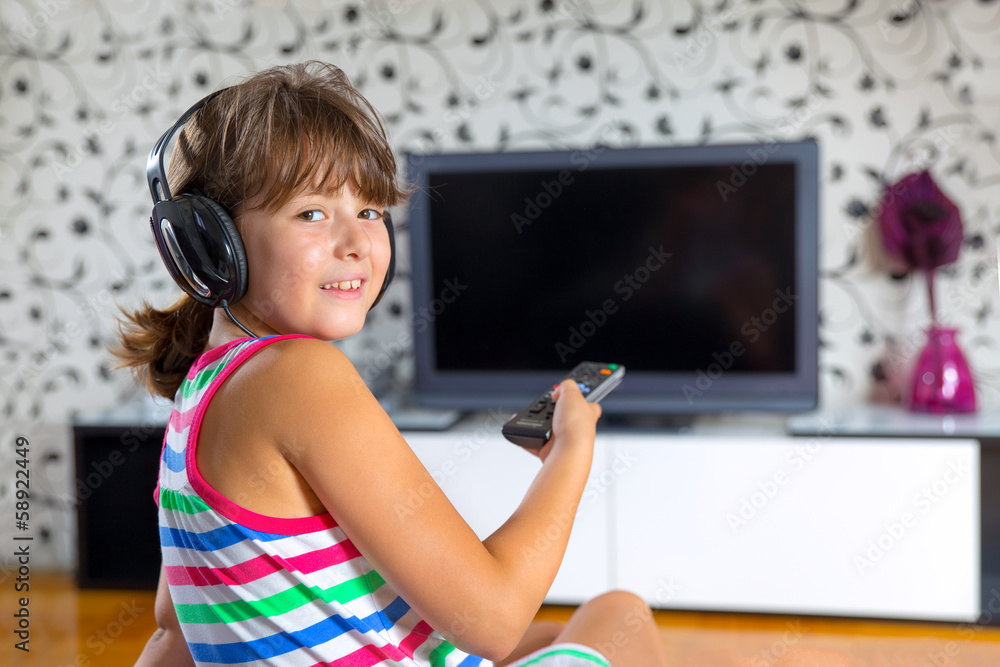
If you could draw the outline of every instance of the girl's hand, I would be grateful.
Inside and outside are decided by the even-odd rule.
[[[556,403],[553,417],[552,436],[541,449],[528,451],[537,456],[544,462],[554,447],[564,442],[572,442],[580,440],[593,444],[596,428],[596,423],[602,413],[602,407],[596,403],[587,403],[575,381],[566,379],[552,392],[552,399]]]

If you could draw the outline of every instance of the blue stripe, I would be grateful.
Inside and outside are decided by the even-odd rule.
[[[198,533],[176,528],[160,526],[160,539],[162,547],[178,547],[200,551],[212,551],[227,547],[249,539],[266,542],[287,538],[288,535],[259,532],[242,526],[234,525],[227,525],[210,531]]]
[[[369,626],[378,630],[388,630],[394,626],[397,621],[401,618],[409,611],[410,607],[402,598],[397,596],[395,600],[387,606],[381,611],[377,610],[362,620]]]
[[[353,616],[348,619],[338,616],[331,616],[303,630],[294,632],[279,632],[270,636],[246,642],[237,642],[222,644],[210,644],[204,643],[188,644],[195,661],[231,664],[267,659],[290,652],[302,647],[313,647],[331,640],[351,630],[355,630],[361,633],[371,632],[373,628],[369,625]]]
[[[380,614],[384,620],[387,629],[391,628],[401,618],[409,611],[410,607],[402,598],[397,596],[396,600],[382,610]]]
[[[173,451],[168,443],[164,448],[163,453],[163,463],[166,465],[167,469],[173,472],[182,472],[185,468],[185,458],[184,453],[180,453]]]
[[[188,643],[189,651],[196,662],[206,662],[226,664],[249,663],[258,657],[251,651],[248,643],[237,642],[222,644]]]
[[[457,667],[475,667],[481,664],[483,659],[475,656],[469,655],[463,661],[459,663]]]

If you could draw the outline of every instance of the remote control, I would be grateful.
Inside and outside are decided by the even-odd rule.
[[[551,437],[552,416],[555,404],[550,397],[558,383],[520,411],[503,426],[502,433],[508,440],[522,447],[533,449],[540,449]],[[620,383],[625,373],[624,365],[611,363],[581,362],[564,379],[574,379],[588,402],[598,402]]]

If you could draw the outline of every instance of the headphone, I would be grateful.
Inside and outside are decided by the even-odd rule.
[[[199,302],[214,308],[222,306],[230,320],[251,337],[258,337],[235,319],[228,308],[245,296],[248,284],[247,260],[242,239],[228,211],[214,200],[196,191],[186,192],[173,197],[168,184],[164,162],[165,149],[173,137],[190,117],[225,89],[214,92],[195,103],[156,142],[147,158],[146,175],[153,202],[150,224],[158,251],[172,278],[182,290]],[[395,251],[394,232],[391,217],[387,210],[383,217],[389,235],[390,259],[385,278],[372,308],[383,298],[395,273]]]

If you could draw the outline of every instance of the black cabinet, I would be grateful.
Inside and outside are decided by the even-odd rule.
[[[154,497],[165,424],[147,422],[141,427],[138,420],[130,424],[74,424],[73,431],[75,458],[75,494],[77,499],[78,543],[78,583],[81,588],[111,588],[156,589],[161,561],[158,530],[157,508]]]

